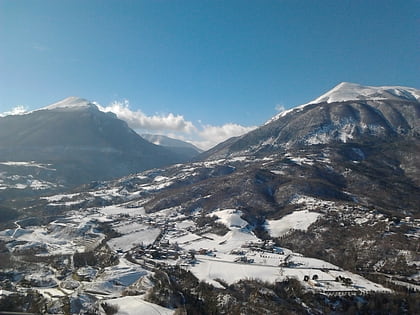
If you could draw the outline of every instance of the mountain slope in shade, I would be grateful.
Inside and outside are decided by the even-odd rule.
[[[163,147],[181,156],[187,160],[189,160],[193,158],[199,154],[203,151],[192,144],[187,142],[176,139],[171,138],[163,135],[143,134],[142,133],[141,137],[152,143]]]
[[[57,182],[65,186],[71,186],[88,182],[92,180],[101,180],[119,177],[147,169],[182,162],[182,158],[166,149],[146,141],[113,114],[99,111],[95,104],[79,98],[71,97],[57,103],[24,115],[0,117],[0,155],[2,161],[33,161],[49,165],[49,170],[43,178],[49,182]]]
[[[259,128],[233,140],[229,140],[223,144],[203,154],[203,158],[215,159],[232,155],[237,155],[273,152],[277,152],[299,146],[314,145],[333,143],[346,143],[370,141],[388,141],[401,137],[418,137],[420,133],[420,104],[419,99],[420,91],[412,88],[390,87],[381,87],[375,88],[346,83],[339,85],[313,102],[288,110],[278,115]]]

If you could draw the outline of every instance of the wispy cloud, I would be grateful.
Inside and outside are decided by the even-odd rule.
[[[195,142],[196,145],[205,149],[208,149],[230,138],[242,135],[258,127],[254,126],[248,127],[233,123],[229,123],[220,126],[204,125],[198,133],[200,139]]]
[[[28,109],[24,106],[22,105],[18,105],[10,110],[2,113],[0,113],[0,117],[3,117],[11,115],[22,115],[26,113],[27,113]]]
[[[281,104],[277,104],[275,107],[275,110],[280,113],[286,110],[286,107],[285,106]]]
[[[32,46],[33,49],[40,52],[44,52],[50,50],[48,49],[50,48],[45,45],[38,43],[34,43]]]
[[[104,107],[97,105],[100,110],[106,112],[111,112],[117,115],[117,117],[127,122],[129,126],[140,133],[153,133],[160,134],[192,143],[198,147],[204,149],[208,149],[225,140],[232,137],[241,135],[256,128],[255,126],[249,127],[242,126],[234,123],[230,123],[219,126],[205,125],[200,122],[198,126],[192,122],[185,119],[182,115],[171,113],[163,115],[153,115],[149,116],[138,110],[134,111],[130,109],[129,101],[125,100],[121,102],[116,101],[108,106]]]

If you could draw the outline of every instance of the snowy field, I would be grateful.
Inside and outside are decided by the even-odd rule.
[[[108,303],[111,305],[118,307],[118,315],[142,315],[140,314],[149,315],[171,315],[175,313],[175,311],[161,306],[144,301],[141,297],[135,296],[126,296],[121,298],[105,300],[104,302]]]
[[[136,264],[131,263],[126,260],[121,258],[119,264],[116,266],[106,267],[96,278],[94,282],[84,282],[82,283],[85,290],[96,293],[97,294],[115,297],[121,296],[122,291],[128,287],[141,280],[145,277],[150,274],[149,272],[144,269],[140,266]]]
[[[108,245],[114,250],[118,250],[127,251],[131,249],[140,245],[148,245],[154,242],[156,238],[160,233],[161,230],[156,228],[147,228],[140,231],[129,233],[120,237],[114,238],[108,241]]]
[[[92,298],[118,306],[118,314],[174,314],[175,311],[144,301],[148,291],[154,286],[150,277],[158,264],[177,265],[192,272],[199,280],[205,281],[219,288],[223,288],[224,283],[231,284],[243,279],[256,279],[272,283],[294,277],[308,290],[330,294],[337,292],[349,292],[390,291],[383,287],[322,260],[303,256],[286,248],[276,247],[273,241],[263,241],[254,234],[250,225],[243,217],[243,213],[237,209],[219,209],[205,215],[226,226],[228,232],[223,235],[213,234],[211,225],[197,226],[196,219],[202,216],[200,209],[186,216],[181,207],[174,207],[147,214],[140,201],[127,202],[120,204],[72,211],[45,226],[22,227],[17,220],[14,228],[0,231],[0,239],[4,240],[11,251],[17,255],[30,253],[41,256],[54,255],[71,255],[77,252],[81,253],[94,250],[106,237],[100,231],[100,224],[106,222],[113,230],[121,235],[107,240],[107,244],[119,261],[117,265],[103,268],[96,266],[75,267],[66,277],[60,280],[53,268],[34,266],[24,277],[39,284],[37,290],[47,298],[57,301],[62,296],[89,296],[86,300],[86,306]],[[323,213],[311,211],[329,202],[303,196],[296,196],[292,203],[306,206],[306,210],[296,211],[278,220],[266,220],[266,229],[272,237],[279,237],[294,229],[307,230]],[[63,194],[44,198],[51,204],[80,203],[85,198],[104,195],[113,196],[124,194],[131,198],[129,194],[113,187],[82,195],[72,194]],[[156,175],[151,183],[154,189],[169,182],[168,178]],[[123,296],[131,289],[139,295],[133,296]],[[71,258],[66,258],[65,266],[71,266]],[[343,283],[345,278],[351,279],[351,283]]]
[[[75,216],[70,216],[64,221],[56,221],[52,222],[47,226],[38,226],[23,228],[16,222],[16,229],[8,229],[0,232],[0,239],[7,241],[19,241],[17,246],[12,242],[10,246],[14,245],[11,250],[16,253],[35,252],[39,255],[61,255],[72,254],[76,251],[83,252],[87,249],[97,246],[104,238],[103,234],[94,231],[94,224],[89,217],[79,215]]]
[[[307,210],[303,210],[301,211],[296,211],[278,220],[268,220],[266,225],[266,229],[272,237],[280,237],[288,233],[291,229],[297,230],[301,230],[306,231],[310,225],[316,221],[321,214],[316,212],[310,212]]]

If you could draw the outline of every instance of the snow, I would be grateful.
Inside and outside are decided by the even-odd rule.
[[[81,200],[76,200],[74,201],[58,202],[53,203],[49,203],[50,206],[72,206],[83,203],[85,201]]]
[[[26,189],[27,187],[27,185],[21,184],[17,184],[11,187],[14,187],[12,188],[21,189]]]
[[[129,262],[124,258],[120,258],[120,262],[118,265],[104,268],[95,280],[95,282],[90,283],[84,282],[83,284],[85,289],[91,291],[96,292],[99,294],[112,296],[119,297],[124,289],[129,286],[141,279],[150,273],[144,269],[140,266]]]
[[[242,212],[238,210],[234,209],[227,209],[225,210],[221,210],[213,212],[210,214],[215,216],[219,217],[218,223],[219,222],[229,227],[236,227],[243,228],[247,226],[248,224],[249,223],[241,218]]]
[[[306,158],[298,157],[289,157],[289,160],[297,164],[302,166],[304,164],[313,165],[314,163],[314,161],[305,157]]]
[[[173,237],[169,238],[169,242],[172,243],[187,244],[192,242],[197,241],[202,239],[203,238],[195,234],[187,232],[184,233],[176,235],[170,235]]]
[[[317,208],[324,208],[322,207],[334,208],[336,204],[332,201],[325,200],[319,199],[313,197],[302,195],[295,195],[293,199],[289,202],[292,204],[303,205],[305,206],[307,210],[313,210]]]
[[[176,228],[180,230],[184,230],[188,228],[196,226],[195,225],[195,223],[193,221],[189,220],[183,220],[185,221],[177,222],[176,223]]]
[[[320,292],[349,291],[356,292],[366,290],[384,291],[386,289],[363,278],[345,271],[323,260],[305,257],[288,249],[275,247],[273,242],[264,242],[253,233],[247,221],[242,218],[243,213],[236,209],[219,209],[205,215],[217,217],[217,222],[224,224],[229,230],[225,235],[210,234],[211,226],[199,227],[194,221],[204,213],[198,209],[187,216],[180,205],[151,213],[146,213],[143,206],[149,196],[131,201],[133,194],[122,189],[125,182],[137,177],[145,180],[136,182],[139,192],[149,189],[157,189],[169,184],[187,173],[197,171],[195,167],[213,167],[216,163],[227,165],[234,162],[249,162],[242,156],[231,159],[220,160],[216,162],[202,162],[174,168],[176,175],[168,177],[162,176],[163,172],[158,171],[148,172],[148,176],[137,175],[120,180],[121,186],[103,184],[100,189],[79,194],[60,194],[44,198],[49,202],[65,204],[87,200],[93,196],[111,199],[115,196],[123,196],[124,203],[69,212],[46,226],[22,228],[16,220],[16,228],[0,232],[0,238],[8,242],[9,249],[14,250],[36,249],[43,255],[55,255],[70,254],[94,249],[104,239],[104,235],[98,232],[98,221],[106,221],[122,236],[106,240],[109,247],[119,255],[119,265],[103,268],[81,268],[74,270],[78,275],[86,274],[87,278],[81,277],[80,281],[75,281],[69,276],[64,280],[56,281],[60,288],[66,287],[68,291],[59,291],[73,295],[85,293],[119,307],[119,314],[173,314],[174,310],[166,309],[143,300],[153,283],[148,277],[151,273],[148,268],[152,262],[172,265],[176,264],[190,271],[201,280],[208,282],[221,289],[223,285],[216,279],[221,279],[230,284],[243,279],[259,279],[270,282],[281,281],[289,277],[297,278],[306,289]],[[278,237],[294,229],[305,230],[323,214],[313,210],[337,207],[334,202],[321,200],[303,195],[295,195],[289,203],[298,204],[301,211],[296,211],[278,220],[267,220],[266,227],[271,236]],[[328,155],[324,153],[304,157],[285,155],[291,160],[302,165],[316,162],[329,163]],[[257,161],[265,162],[270,161],[266,168],[273,168],[272,173],[282,175],[287,163],[279,165],[271,163],[273,159],[268,157]],[[38,289],[46,296],[61,296],[56,288],[44,288]],[[354,285],[346,285],[342,282],[334,280],[340,275],[352,279]],[[134,287],[142,295],[121,297]],[[148,245],[153,243],[155,247],[129,251],[139,244]],[[139,264],[134,264],[127,261],[121,251],[127,252]],[[304,276],[311,276],[317,274],[319,281],[303,282]],[[163,255],[158,259],[148,253],[160,251],[169,255]],[[193,261],[190,250],[193,252],[197,261]],[[157,236],[162,236],[160,242],[156,242]],[[66,264],[70,264],[71,258],[66,258]],[[41,276],[45,271],[36,272]],[[169,254],[170,250],[178,254]],[[179,246],[170,246],[175,243]]]
[[[51,288],[39,288],[38,290],[40,293],[48,298],[49,297],[64,297],[67,295],[61,289]]]
[[[280,118],[285,116],[294,111],[300,112],[299,111],[303,110],[303,108],[308,104],[305,104],[280,112],[274,116],[266,122],[263,124],[266,125],[270,123],[279,119]]]
[[[278,266],[266,266],[247,264],[241,264],[229,261],[223,261],[205,256],[197,255],[198,263],[191,267],[191,272],[199,279],[220,287],[219,283],[214,280],[221,279],[230,284],[232,284],[242,279],[259,279],[265,281],[273,282],[280,277]]]
[[[135,296],[128,296],[119,298],[106,300],[104,302],[118,307],[118,315],[136,315],[140,314],[155,315],[153,314],[160,315],[171,315],[175,313],[175,311],[143,300],[141,297]]]
[[[197,235],[197,237],[194,241],[182,244],[182,247],[188,250],[192,249],[195,250],[199,250],[203,248],[208,249],[215,249],[219,252],[224,253],[228,253],[234,250],[239,249],[243,245],[250,242],[258,242],[259,240],[253,233],[249,232],[245,232],[238,229],[234,229],[222,236],[217,235],[209,233],[203,235],[199,239]],[[171,238],[171,242],[175,242],[176,238]]]
[[[288,233],[291,229],[300,230],[306,231],[310,225],[316,221],[321,214],[315,212],[311,212],[307,210],[300,211],[296,211],[278,220],[267,220],[266,227],[267,230],[272,237],[280,237]]]
[[[5,296],[11,295],[16,293],[14,292],[2,289],[0,289],[0,297]]]
[[[57,185],[50,182],[37,180],[34,179],[29,181],[29,187],[35,190],[41,190],[51,188],[56,186]]]
[[[34,161],[3,161],[5,162],[0,162],[1,165],[10,166],[17,166],[32,167],[50,170],[56,170],[54,169],[47,167],[52,165],[50,164],[46,164],[38,163]]]
[[[337,270],[341,269],[332,264],[322,260],[318,259],[312,258],[296,255],[292,255],[290,259],[288,261],[299,266],[299,268],[317,268],[322,269],[320,268],[325,268],[333,270]]]
[[[403,100],[420,101],[420,90],[414,89],[414,88],[395,86],[381,86],[377,87],[371,86],[365,86],[353,83],[342,82],[331,90],[307,104],[317,104],[323,102],[330,103],[357,100],[382,100],[392,98],[397,98]]]
[[[220,279],[230,284],[232,284],[242,279],[257,279],[269,282],[283,281],[287,278],[296,278],[309,289],[314,289],[314,285],[318,284],[323,292],[346,291],[377,291],[390,292],[392,291],[380,285],[367,280],[360,276],[346,271],[341,270],[337,267],[321,260],[311,259],[306,259],[306,266],[298,268],[293,268],[270,265],[237,263],[233,262],[205,256],[197,255],[198,263],[191,267],[191,271],[196,277],[217,287],[221,287],[220,283],[215,280]],[[352,279],[353,285],[347,286],[340,282],[334,280],[339,276]],[[302,281],[305,276],[313,277],[314,275],[318,275],[318,280],[307,283]],[[324,271],[316,268],[324,268],[329,269]]]
[[[276,175],[286,175],[287,173],[285,171],[281,170],[271,170],[270,172]]]
[[[145,224],[136,222],[130,222],[124,221],[120,224],[116,225],[114,225],[114,229],[118,232],[122,234],[128,234],[142,230],[147,229],[149,226]]]
[[[405,101],[415,101],[420,102],[420,90],[414,88],[398,86],[365,86],[358,84],[346,82],[342,82],[332,89],[331,90],[310,102],[281,112],[269,119],[264,125],[266,125],[293,112],[298,112],[303,110],[307,106],[313,104],[318,104],[324,102],[328,103],[349,101],[366,100],[374,100],[397,99]],[[343,134],[342,137],[351,139],[351,133],[346,134],[348,135]]]
[[[135,247],[141,244],[145,245],[152,244],[155,240],[159,234],[161,230],[156,228],[148,228],[140,231],[124,235],[120,237],[114,238],[108,241],[108,245],[114,250],[118,250],[127,251],[134,247]]]
[[[35,227],[21,228],[19,224],[15,221],[16,229],[8,229],[0,233],[0,239],[6,240],[15,239],[22,243],[13,247],[13,251],[24,251],[34,249],[39,251],[39,255],[61,255],[72,254],[76,250],[83,253],[86,249],[94,247],[100,243],[104,236],[99,233],[94,233],[91,218],[79,216],[71,216],[63,223],[55,221],[46,226],[39,226]]]
[[[133,216],[138,215],[144,215],[145,211],[143,207],[137,208],[127,208],[123,206],[105,206],[107,207],[100,208],[99,211],[104,214],[107,215],[130,214],[129,215]]]
[[[58,109],[63,110],[63,109],[70,110],[85,108],[88,108],[95,105],[91,102],[85,99],[73,96],[64,99],[58,102],[45,107],[40,110],[54,110]]]
[[[171,181],[164,182],[164,179],[160,179],[156,182],[162,182],[161,184],[155,185],[145,185],[141,187],[143,190],[152,192],[153,191],[158,191],[168,187],[172,185],[174,183]]]
[[[220,209],[208,214],[217,217],[219,222],[227,226],[231,230],[222,236],[204,232],[190,217],[183,216],[181,207],[174,207],[146,215],[143,208],[128,208],[126,204],[80,210],[71,212],[46,226],[23,228],[19,225],[19,220],[15,222],[16,228],[2,231],[0,238],[15,243],[23,243],[13,245],[15,250],[30,248],[40,249],[50,255],[69,254],[95,248],[105,237],[96,230],[98,219],[107,218],[114,229],[124,235],[111,239],[106,242],[113,251],[128,251],[139,244],[147,245],[153,243],[162,232],[161,243],[157,245],[178,243],[178,258],[165,258],[155,262],[173,265],[177,264],[190,271],[199,279],[207,282],[219,288],[224,288],[219,279],[231,284],[243,279],[258,279],[270,282],[282,281],[289,277],[297,278],[306,289],[333,294],[337,291],[387,291],[383,287],[358,276],[345,271],[323,260],[305,257],[288,249],[275,247],[273,242],[262,242],[248,227],[248,222],[241,218],[242,212],[236,209]],[[50,272],[42,271],[30,273],[39,280],[52,279],[48,283],[55,284],[66,290],[45,285],[37,290],[47,298],[58,298],[64,294],[73,295],[84,292],[110,304],[118,305],[119,310],[118,314],[173,314],[175,310],[168,309],[143,301],[148,291],[153,285],[149,278],[151,272],[147,270],[147,264],[142,267],[142,259],[136,265],[119,255],[119,265],[102,268],[86,267],[77,269],[76,273],[81,276],[80,282],[69,278],[59,282]],[[306,210],[294,212],[279,220],[269,220],[266,225],[273,236],[285,234],[291,228],[305,229],[322,214]],[[327,201],[318,200],[311,197],[296,195],[291,203],[305,203],[306,209],[312,209]],[[56,195],[48,198],[52,201],[64,201],[73,195]],[[341,281],[334,280],[340,275],[352,279],[353,285],[346,285]],[[121,297],[129,290],[135,288],[142,295]],[[195,250],[196,263],[190,262],[186,253],[190,250]],[[307,282],[302,281],[305,276],[311,277],[316,274],[320,280]],[[193,216],[198,216],[202,213],[196,212]]]
[[[48,201],[53,202],[61,201],[61,200],[66,198],[70,199],[80,194],[77,193],[75,194],[59,194],[51,196],[41,197],[41,199],[44,199]]]
[[[169,178],[164,176],[156,176],[154,179],[155,183],[156,182],[166,181],[170,179]]]

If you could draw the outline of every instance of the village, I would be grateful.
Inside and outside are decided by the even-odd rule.
[[[262,240],[255,235],[249,223],[242,218],[242,211],[235,209],[222,209],[209,213],[203,213],[199,210],[189,214],[176,207],[147,214],[141,204],[128,201],[120,204],[72,210],[45,225],[33,226],[30,220],[14,223],[16,228],[0,231],[0,239],[10,253],[15,266],[14,270],[3,268],[0,279],[2,286],[0,298],[34,291],[50,301],[50,305],[62,305],[63,299],[85,299],[81,305],[94,305],[100,301],[117,301],[127,292],[137,292],[142,300],[147,299],[147,293],[154,285],[147,279],[158,270],[170,268],[180,268],[191,273],[199,280],[221,289],[243,279],[257,279],[274,283],[293,278],[299,281],[305,290],[330,296],[364,295],[373,292],[392,292],[388,288],[322,260],[303,256],[299,253],[277,246],[273,239]],[[337,224],[369,224],[370,220],[381,220],[391,228],[400,227],[408,230],[407,237],[418,237],[419,222],[411,218],[395,221],[369,209],[350,209],[338,204],[335,209],[333,204],[306,198],[304,204],[305,210],[296,211],[282,219],[267,222],[268,232],[281,237],[298,229],[307,229],[318,217],[337,212]],[[59,204],[60,196],[50,203]]]

